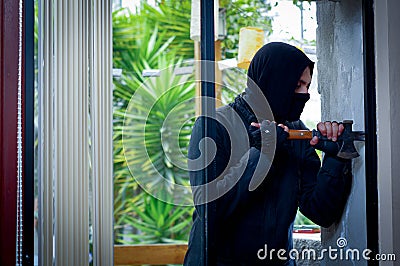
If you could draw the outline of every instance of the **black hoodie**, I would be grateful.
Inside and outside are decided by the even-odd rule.
[[[303,108],[290,109],[295,105],[294,100],[295,89],[300,77],[307,66],[309,66],[312,74],[314,64],[302,51],[295,47],[285,43],[277,42],[272,42],[259,49],[252,60],[248,70],[248,76],[247,87],[245,91],[244,98],[251,106],[252,110],[258,110],[262,107],[258,105],[263,105],[259,96],[260,91],[266,97],[274,117],[273,120],[282,123],[290,119],[290,116],[299,117]],[[257,116],[261,119],[265,119],[264,115],[265,111],[261,112]],[[290,115],[291,111],[295,113]]]

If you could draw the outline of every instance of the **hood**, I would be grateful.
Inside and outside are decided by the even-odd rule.
[[[314,64],[301,50],[289,44],[278,42],[272,42],[265,45],[258,50],[251,62],[248,71],[248,76],[246,94],[254,94],[259,88],[266,98],[269,104],[274,117],[275,121],[280,122],[287,121],[291,102],[293,98],[297,83],[306,67],[309,66],[311,70],[311,76],[313,70]]]

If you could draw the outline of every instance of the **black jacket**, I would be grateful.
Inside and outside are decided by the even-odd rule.
[[[274,262],[258,259],[257,252],[266,245],[268,250],[274,250],[284,249],[288,251],[292,248],[292,234],[293,224],[298,206],[302,213],[314,222],[324,227],[328,227],[339,218],[344,207],[351,184],[351,177],[349,169],[349,164],[333,157],[325,156],[322,167],[318,156],[308,141],[290,141],[290,147],[291,151],[285,154],[277,154],[267,177],[259,187],[253,191],[249,191],[249,184],[258,161],[263,159],[263,155],[258,149],[245,147],[239,152],[236,144],[235,153],[243,155],[239,158],[235,158],[228,164],[231,153],[231,142],[241,142],[243,135],[234,134],[238,127],[231,119],[231,109],[226,106],[217,111],[217,116],[220,121],[226,119],[223,124],[217,123],[217,151],[215,159],[216,173],[220,178],[217,185],[220,189],[236,182],[237,173],[244,171],[235,185],[225,194],[215,200],[215,228],[216,234],[210,238],[214,241],[215,255],[219,265],[278,265],[288,263],[275,258]],[[202,222],[197,205],[193,217],[193,225],[190,235],[188,251],[185,258],[185,265],[200,265],[201,255],[201,230]],[[194,159],[200,156],[199,144],[202,118],[199,118],[194,126],[189,151],[189,158]],[[191,184],[197,184],[201,179],[202,171],[190,171]],[[301,121],[287,124],[291,129],[306,129]],[[229,137],[227,131],[231,132]]]

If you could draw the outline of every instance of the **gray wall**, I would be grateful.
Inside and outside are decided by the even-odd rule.
[[[400,175],[400,150],[399,146],[400,132],[400,108],[399,104],[400,96],[400,33],[399,29],[400,23],[400,1],[396,0],[375,0],[375,9],[376,19],[375,23],[376,33],[375,39],[376,45],[376,75],[377,97],[377,117],[378,123],[377,127],[378,137],[378,180],[379,202],[379,227],[380,253],[395,253],[397,257],[397,263],[392,264],[387,262],[384,265],[398,265],[400,258]]]
[[[341,121],[345,119],[354,119],[353,130],[364,130],[364,115],[363,92],[364,88],[363,79],[362,28],[362,15],[361,0],[343,0],[339,2],[334,2],[326,0],[317,1],[317,21],[318,25],[317,32],[318,82],[318,90],[321,95],[322,121],[329,120]],[[364,153],[364,144],[357,142],[357,148],[361,156],[353,161],[353,180],[352,191],[342,217],[341,221],[327,229],[323,229],[322,236],[322,246],[327,247],[338,248],[336,241],[340,237],[347,239],[347,244],[343,250],[346,252],[346,248],[357,249],[361,252],[366,248],[366,222],[365,199],[365,176]],[[366,261],[330,260],[326,255],[323,264],[330,265],[366,265]]]

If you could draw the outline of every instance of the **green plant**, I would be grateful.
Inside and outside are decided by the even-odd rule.
[[[194,57],[194,44],[190,37],[191,0],[176,1],[170,0],[168,1],[159,1],[159,2],[156,8],[143,2],[143,9],[141,13],[141,16],[152,25],[158,25],[162,29],[166,29],[169,33],[165,36],[159,38],[165,41],[172,35],[174,39],[169,46],[170,50],[174,50],[178,56],[184,59],[190,59]]]
[[[131,101],[127,108],[126,112],[116,111],[114,116],[119,120],[125,119],[125,123],[117,130],[124,130],[124,166],[129,165],[134,178],[120,175],[116,185],[123,193],[117,194],[115,210],[116,223],[116,242],[122,244],[145,243],[159,243],[187,241],[191,223],[192,206],[175,206],[167,202],[173,201],[173,190],[163,181],[167,180],[173,183],[188,185],[188,174],[186,170],[178,168],[170,161],[171,157],[168,147],[174,146],[178,142],[177,148],[182,154],[186,154],[187,147],[194,115],[194,83],[190,76],[174,76],[175,69],[182,65],[180,60],[175,65],[173,60],[168,60],[166,56],[159,56],[157,66],[161,69],[160,76],[146,79],[136,89]],[[144,188],[148,183],[159,192],[163,192],[162,200],[149,195],[149,194],[136,186],[138,180],[147,184],[140,183]],[[166,137],[162,138],[162,132],[170,133],[177,138]]]
[[[172,61],[167,60],[164,56],[159,56],[160,76],[148,78],[136,91],[124,113],[116,112],[116,115],[124,115],[123,141],[125,156],[134,178],[153,195],[157,192],[157,197],[166,201],[163,193],[175,193],[174,184],[188,185],[188,173],[186,169],[186,157],[188,144],[195,114],[194,106],[195,84],[191,75],[175,75],[176,70],[182,65],[179,60],[174,66]]]
[[[134,43],[130,44],[131,49],[119,48],[116,44],[114,50],[114,67],[122,69],[123,73],[122,77],[114,81],[116,88],[114,91],[114,102],[115,100],[117,110],[124,110],[131,97],[144,80],[141,72],[146,69],[154,69],[158,68],[158,61],[160,54],[171,59],[175,58],[175,53],[172,51],[168,51],[169,46],[174,38],[172,35],[165,43],[160,38],[166,35],[166,31],[160,33],[157,26],[151,29],[147,24],[144,24],[143,35],[135,39]],[[114,41],[123,47],[121,44],[122,41]]]
[[[190,38],[190,0],[183,1],[165,1],[156,7],[150,5],[143,1],[140,8],[134,13],[124,8],[117,10],[113,13],[113,37],[115,62],[120,62],[119,55],[133,49],[137,49],[142,45],[147,45],[146,38],[149,30],[151,31],[155,28],[162,29],[157,36],[157,42],[162,43],[168,43],[168,52],[172,51],[182,58],[187,59],[194,57],[194,47],[193,42]]]
[[[187,147],[194,114],[194,83],[173,74],[174,68],[167,69],[162,71],[160,77],[153,78],[144,82],[145,85],[138,89],[127,109],[127,113],[116,111],[115,116],[118,120],[122,120],[124,116],[127,120],[123,126],[117,128],[119,137],[123,132],[125,149],[121,148],[121,143],[119,139],[117,149],[120,167],[116,172],[115,185],[117,189],[115,210],[116,226],[117,231],[116,236],[119,243],[136,243],[139,239],[143,242],[162,242],[186,239],[191,219],[190,214],[194,207],[173,206],[164,202],[169,200],[174,192],[166,180],[174,184],[181,184],[188,185],[188,175],[187,171],[176,166],[170,161],[171,155],[168,148],[178,143],[176,147],[182,154],[186,154]],[[162,194],[162,200],[151,197],[137,185],[139,179],[142,186],[148,188],[147,184]],[[177,222],[169,212],[163,211],[164,207],[179,213],[179,225],[167,229],[171,224]],[[165,66],[169,65],[168,61],[161,57],[159,57],[159,66]],[[162,139],[162,132],[172,133],[176,138],[167,136]],[[158,207],[145,211],[149,202]],[[131,233],[126,234],[126,227],[134,227]],[[131,239],[127,242],[121,238],[122,234]],[[126,173],[127,164],[129,165],[131,173]],[[167,116],[172,113],[169,120],[165,123]],[[182,234],[178,233],[177,229],[182,229]],[[181,225],[187,225],[184,231]]]
[[[162,243],[183,243],[187,242],[191,225],[191,219],[186,218],[191,216],[193,209],[192,207],[175,206],[159,200],[147,194],[141,194],[129,200],[130,204],[124,211],[123,220],[125,224],[129,224],[137,229],[137,232],[133,233],[126,233],[117,235],[120,244],[135,244],[139,243],[143,244]]]
[[[177,125],[182,125],[182,128],[163,129],[176,134],[180,151],[185,155],[188,142],[192,120],[187,118],[194,116],[194,83],[188,80],[189,76],[177,76],[173,73],[175,68],[170,66],[182,64],[182,60],[177,58],[175,49],[169,47],[176,36],[167,36],[167,30],[160,31],[158,26],[153,28],[144,20],[130,20],[120,11],[114,14],[114,19],[121,20],[113,26],[116,33],[114,40],[114,66],[122,69],[122,76],[114,80],[114,189],[115,193],[114,200],[115,236],[116,243],[138,243],[138,239],[145,241],[147,237],[153,242],[168,239],[184,239],[178,233],[162,229],[150,230],[155,228],[146,217],[135,212],[141,211],[147,201],[160,201],[156,198],[148,199],[149,195],[139,187],[136,180],[146,178],[153,181],[154,186],[161,184],[164,177],[175,183],[188,184],[187,172],[176,167],[169,161],[165,153],[165,148],[161,144],[161,134],[166,116],[174,109],[174,114],[171,121]],[[186,211],[178,211],[181,207],[177,206],[172,209],[180,213],[179,222],[189,226],[191,219],[190,213],[194,207],[182,207]],[[135,149],[125,152],[123,146],[123,132],[127,135],[125,144],[131,147],[145,143],[146,154],[142,154]],[[142,76],[142,71],[146,69],[164,69],[159,77],[147,79]],[[143,27],[137,32],[138,36],[132,39],[131,35],[137,27],[131,23],[140,23]],[[127,113],[130,120],[132,126],[123,124]],[[131,168],[135,170],[135,180],[128,169],[128,161]],[[165,220],[165,227],[169,224],[170,216],[163,216]],[[157,173],[151,171],[151,165],[155,166]],[[148,226],[150,231],[143,232],[143,227]],[[156,206],[163,206],[167,204],[161,201]],[[128,104],[133,96],[132,104],[128,109]],[[164,144],[169,145],[167,137]],[[159,190],[168,190],[168,186]],[[161,237],[158,230],[164,232]],[[132,27],[126,31],[124,27]],[[182,102],[186,103],[176,108]],[[152,218],[156,219],[154,212]],[[166,42],[161,40],[167,38]]]
[[[131,97],[144,80],[141,73],[145,69],[151,69],[158,68],[158,58],[161,54],[168,55],[173,59],[174,53],[167,48],[175,36],[170,36],[165,43],[160,37],[166,36],[166,31],[159,32],[158,27],[154,27],[148,23],[139,15],[130,14],[126,15],[126,10],[121,9],[113,12],[113,57],[114,67],[122,69],[122,76],[118,78],[114,79],[114,132],[113,136],[114,150],[114,185],[115,196],[114,205],[116,216],[116,221],[119,221],[118,212],[125,207],[125,199],[136,195],[137,184],[133,181],[127,165],[122,146],[122,129],[125,110]]]
[[[135,237],[130,237],[130,241],[123,240],[125,235],[136,235],[136,239],[141,237],[144,233],[137,226],[144,223],[143,217],[137,216],[133,210],[139,211],[137,204],[149,196],[139,187],[137,182],[133,179],[129,170],[127,161],[131,162],[133,168],[138,170],[136,178],[154,176],[147,166],[155,165],[160,175],[174,182],[187,184],[187,172],[176,168],[168,160],[161,145],[160,137],[163,119],[179,101],[184,101],[194,96],[194,84],[189,82],[181,85],[177,84],[181,78],[176,78],[167,71],[159,78],[155,78],[153,86],[147,87],[142,91],[150,94],[142,95],[131,111],[136,113],[136,118],[145,113],[139,108],[155,104],[148,118],[143,118],[132,121],[136,124],[132,129],[132,133],[136,135],[136,140],[131,138],[126,141],[134,146],[145,138],[146,146],[146,152],[149,156],[149,160],[145,159],[143,155],[136,152],[124,153],[122,142],[123,126],[125,111],[131,98],[145,81],[141,71],[148,69],[162,69],[181,61],[179,58],[193,58],[194,44],[189,38],[190,24],[190,1],[164,1],[155,8],[144,2],[134,15],[125,9],[118,10],[113,13],[113,31],[114,67],[122,69],[122,76],[114,80],[114,183],[115,196],[114,201],[114,212],[116,236],[116,242],[133,243]],[[185,154],[192,120],[186,122],[174,121],[184,126],[177,135],[180,151]],[[194,104],[186,103],[180,110],[187,116],[194,112]],[[190,222],[192,217],[187,212],[181,214],[180,219]],[[148,120],[144,126],[145,130],[138,126],[138,121],[143,121]],[[176,238],[176,234],[172,236],[164,235],[163,239]],[[160,181],[160,176],[157,176],[155,182]],[[181,207],[190,210],[194,207]],[[179,119],[180,115],[176,115],[175,119]],[[125,132],[130,131],[125,126]],[[145,233],[148,237],[150,232]]]
[[[294,222],[295,225],[315,225],[315,223],[314,223],[300,212],[301,211],[298,211]]]

